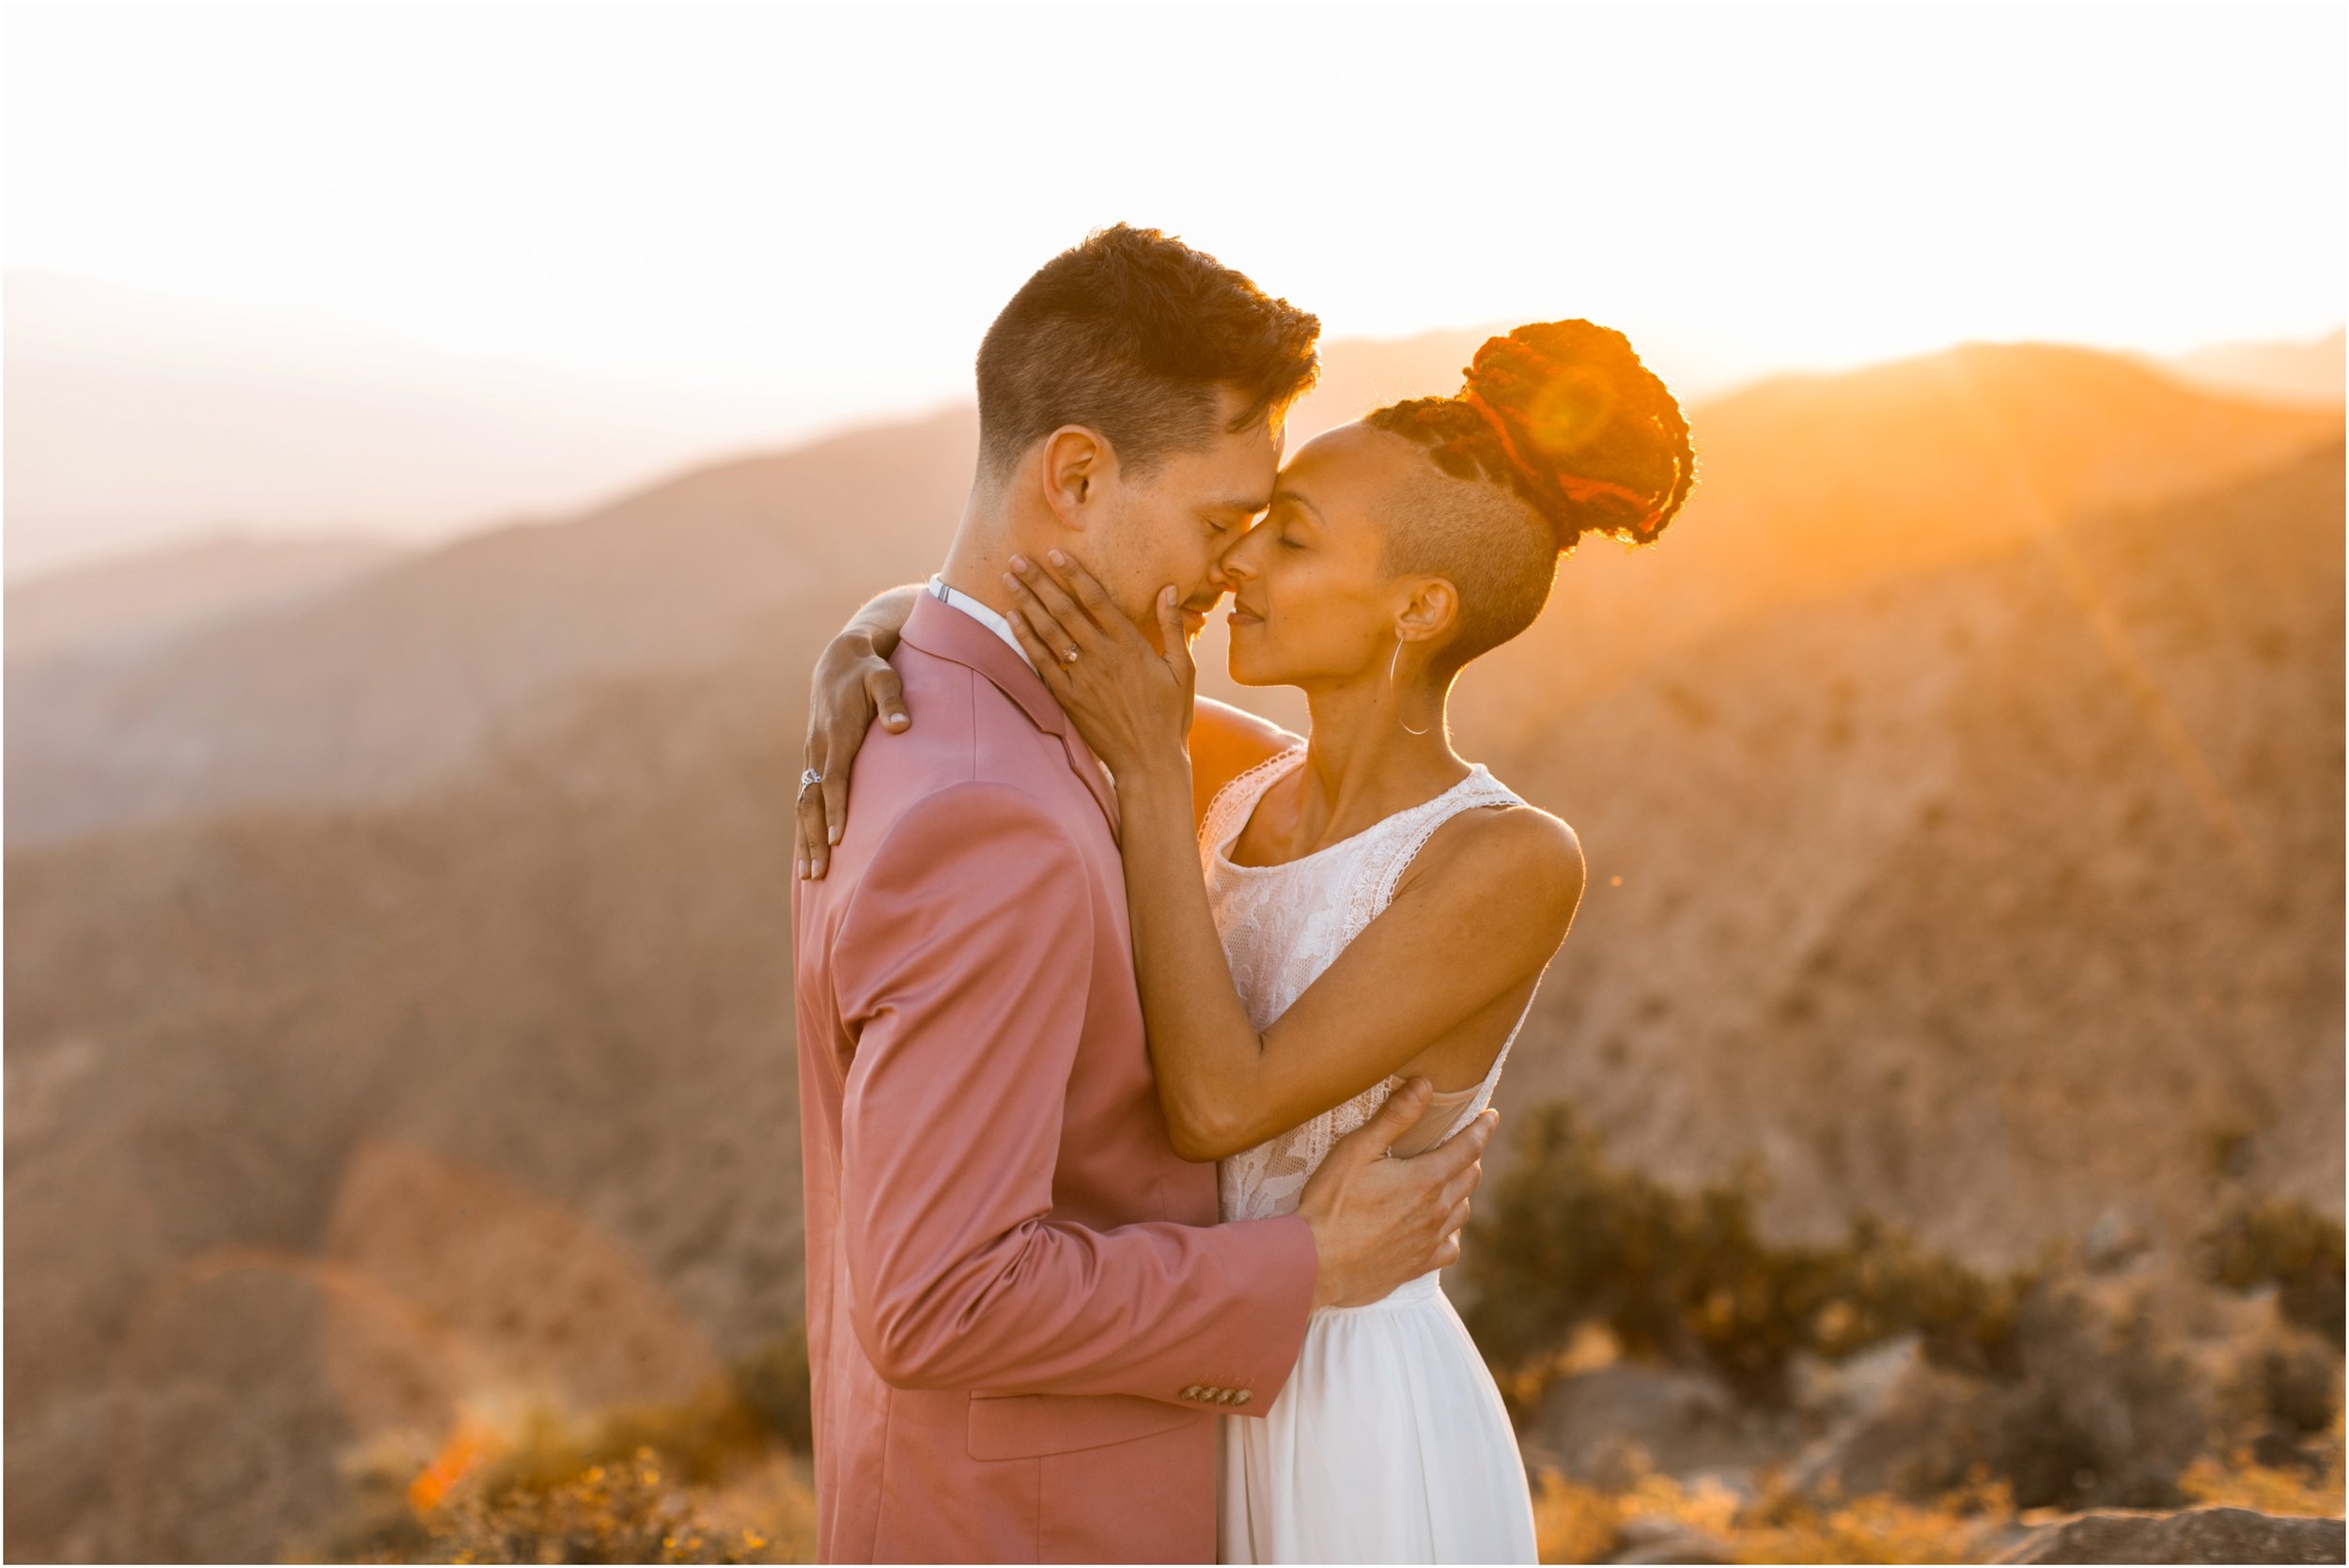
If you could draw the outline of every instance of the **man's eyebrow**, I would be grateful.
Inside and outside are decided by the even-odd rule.
[[[1273,499],[1275,505],[1284,501],[1292,503],[1309,511],[1317,521],[1322,519],[1318,509],[1304,494],[1289,489],[1283,489],[1275,491]]]
[[[1266,500],[1249,497],[1227,500],[1219,504],[1217,509],[1252,516],[1268,509],[1271,503]]]

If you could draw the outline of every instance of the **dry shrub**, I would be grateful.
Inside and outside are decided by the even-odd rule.
[[[763,1438],[763,1428],[730,1395],[715,1390],[673,1407],[630,1406],[578,1420],[543,1395],[480,1402],[424,1461],[399,1434],[382,1437],[345,1461],[353,1494],[345,1516],[316,1548],[297,1542],[288,1559],[358,1562],[776,1562],[813,1560],[814,1501],[801,1463]]]
[[[2217,1383],[2217,1407],[2223,1435],[2217,1448],[2251,1443],[2255,1456],[2266,1464],[2299,1452],[2312,1436],[2332,1431],[2342,1410],[2342,1357],[2323,1336],[2296,1327],[2277,1316],[2232,1343]]]
[[[459,1486],[428,1515],[426,1535],[431,1560],[463,1563],[739,1563],[770,1561],[770,1541],[748,1528],[723,1530],[702,1517],[692,1499],[663,1476],[656,1451],[643,1446],[622,1463],[592,1465],[573,1478],[552,1486],[518,1483]]]
[[[1908,1379],[1845,1481],[1886,1496],[1858,1526],[1872,1537],[1938,1529],[1932,1501],[1998,1479],[2023,1508],[2182,1507],[2188,1467],[2250,1428],[2253,1461],[2279,1475],[2298,1436],[2338,1417],[2341,1366],[2331,1346],[2285,1329],[2267,1354],[2237,1357],[2234,1383],[2222,1385],[2134,1286],[2119,1299],[2050,1252],[2032,1269],[1989,1277],[1918,1249],[1902,1230],[1861,1216],[1837,1247],[1767,1246],[1754,1235],[1750,1177],[1683,1195],[1614,1165],[1567,1105],[1550,1105],[1525,1118],[1517,1158],[1483,1210],[1462,1267],[1475,1296],[1466,1314],[1514,1413],[1522,1421],[1572,1358],[1576,1333],[1600,1328],[1631,1358],[1709,1368],[1757,1406],[1781,1403],[1797,1351],[1833,1360],[1903,1332],[1916,1332],[1926,1364]],[[2242,1288],[2274,1284],[2284,1319],[2295,1324],[2339,1302],[2341,1228],[2297,1206],[2271,1203],[2239,1211],[2215,1229],[2205,1255],[2210,1275]],[[1573,1492],[1553,1492],[1552,1529],[1563,1539],[1596,1529]]]
[[[1920,1250],[1902,1227],[1869,1215],[1857,1217],[1837,1247],[1767,1246],[1756,1234],[1752,1215],[1759,1183],[1749,1169],[1730,1183],[1682,1194],[1607,1161],[1599,1140],[1565,1103],[1553,1103],[1526,1117],[1509,1173],[1474,1220],[1461,1268],[1474,1296],[1468,1324],[1520,1413],[1543,1379],[1524,1374],[1546,1364],[1579,1324],[1603,1322],[1631,1357],[1710,1368],[1749,1402],[1779,1405],[1786,1400],[1791,1359],[1802,1350],[1834,1360],[1899,1334],[1914,1331],[1934,1364],[1974,1373],[2013,1373],[2015,1313],[2036,1271],[1992,1278]]]
[[[2015,1517],[2012,1491],[2004,1481],[1980,1476],[1929,1502],[1913,1502],[1882,1494],[1814,1499],[1790,1498],[1779,1505],[1763,1505],[1732,1540],[1738,1561],[1751,1563],[1908,1563],[1983,1561],[1985,1543],[1994,1539],[1986,1527],[2001,1526]]]
[[[2018,1367],[2012,1376],[1974,1378],[1927,1369],[1909,1378],[1895,1392],[1870,1449],[1854,1455],[1868,1483],[1914,1499],[1934,1497],[1987,1475],[2009,1483],[2017,1505],[2025,1508],[2178,1507],[2184,1500],[2178,1479],[2221,1431],[2208,1377],[2183,1347],[2137,1300],[2109,1310],[2078,1280],[2050,1274],[2036,1284],[2018,1307],[2015,1341]]]
[[[810,1363],[804,1324],[795,1324],[741,1361],[733,1371],[733,1390],[770,1435],[795,1453],[813,1452]]]
[[[2337,1405],[2329,1427],[2309,1445],[2313,1466],[2270,1466],[2258,1462],[2250,1444],[2235,1444],[2224,1457],[2203,1455],[2189,1466],[2180,1479],[2181,1490],[2193,1504],[2236,1506],[2272,1514],[2339,1517],[2344,1514],[2343,1428],[2341,1411]]]
[[[2344,1346],[2344,1233],[2342,1224],[2296,1201],[2269,1198],[2230,1208],[2199,1238],[2198,1254],[2203,1274],[2213,1281],[2243,1293],[2274,1285],[2277,1310],[2285,1321],[2327,1337],[2337,1351]]]
[[[1884,1495],[1810,1498],[1772,1485],[1750,1502],[1710,1477],[1686,1483],[1648,1469],[1644,1455],[1634,1450],[1631,1458],[1636,1479],[1619,1491],[1585,1485],[1547,1468],[1537,1479],[1535,1505],[1538,1551],[1543,1562],[1601,1562],[1618,1549],[1626,1520],[1669,1520],[1724,1545],[1736,1561],[1750,1563],[1870,1563],[1983,1561],[1994,1528],[2014,1518],[2013,1498],[2004,1483],[1979,1474],[1929,1503],[1914,1503]]]

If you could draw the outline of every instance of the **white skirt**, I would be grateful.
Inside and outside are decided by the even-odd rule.
[[[1298,1363],[1276,1400],[1261,1417],[1222,1417],[1219,1497],[1220,1561],[1230,1563],[1535,1563],[1537,1559],[1532,1506],[1521,1457],[1499,1389],[1456,1312],[1431,1272],[1369,1306],[1319,1310],[1309,1320]]]

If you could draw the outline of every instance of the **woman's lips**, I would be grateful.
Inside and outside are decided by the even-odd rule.
[[[1234,628],[1261,624],[1262,617],[1247,611],[1236,604],[1227,612],[1227,625]]]

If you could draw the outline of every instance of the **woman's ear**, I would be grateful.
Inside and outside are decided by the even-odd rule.
[[[1041,453],[1041,480],[1046,503],[1066,528],[1081,529],[1084,509],[1099,495],[1103,482],[1114,470],[1114,458],[1104,438],[1088,427],[1070,425],[1059,427],[1048,437]]]
[[[1437,577],[1419,580],[1410,589],[1409,596],[1396,618],[1397,638],[1407,641],[1426,641],[1444,637],[1457,623],[1459,608],[1457,590],[1447,579]]]

